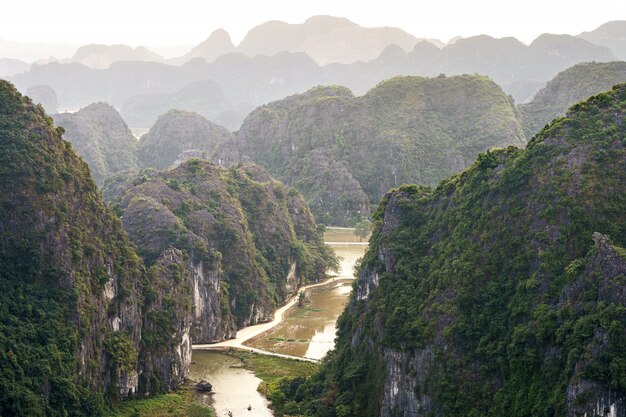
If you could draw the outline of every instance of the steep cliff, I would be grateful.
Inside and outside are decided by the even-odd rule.
[[[120,115],[113,107],[105,103],[94,103],[83,108],[75,113],[61,113],[53,116],[55,123],[65,130],[64,137],[71,142],[75,150],[87,163],[97,184],[101,186],[109,175],[128,170],[137,169],[137,141]]]
[[[588,97],[611,89],[614,85],[626,82],[626,62],[608,62],[604,63],[593,62],[576,65],[560,73],[535,95],[532,101],[518,106],[521,115],[522,125],[527,136],[530,137],[536,133],[553,119],[564,115],[570,106]]]
[[[228,169],[218,168],[209,162],[193,159],[168,172],[147,171],[114,178],[107,183],[104,194],[113,201],[131,238],[148,265],[152,265],[166,251],[173,247],[181,251],[188,259],[185,268],[191,278],[195,316],[192,331],[193,342],[204,343],[226,339],[234,336],[236,328],[272,319],[275,305],[282,302],[303,283],[320,279],[336,261],[329,248],[325,246],[309,210],[295,190],[289,189],[270,177],[260,168],[252,165]]]
[[[406,185],[386,195],[376,215],[376,226],[347,310],[340,319],[337,348],[320,374],[312,380],[285,385],[283,411],[289,414],[337,416],[626,416],[626,294],[624,289],[626,270],[626,169],[626,84],[574,106],[565,118],[558,119],[532,139],[524,151],[511,147],[481,154],[470,168],[440,183],[435,189]]]
[[[159,117],[148,133],[142,137],[139,143],[138,155],[141,165],[146,168],[165,169],[171,167],[183,152],[196,151],[201,152],[204,158],[210,158],[218,146],[232,137],[232,133],[226,129],[211,122],[197,113],[179,110],[171,110]]]
[[[104,205],[86,164],[73,152],[71,144],[62,139],[60,129],[54,127],[51,119],[27,97],[23,97],[8,83],[0,80],[0,410],[0,414],[15,416],[69,416],[100,415],[104,398],[111,400],[141,393],[155,392],[155,388],[141,382],[158,378],[162,390],[170,389],[182,381],[183,373],[172,374],[166,364],[142,359],[153,344],[142,338],[143,323],[152,319],[144,316],[144,291],[145,271],[117,217]],[[179,343],[173,342],[161,351],[163,361],[173,356],[183,366],[190,361],[190,354],[176,355]],[[177,332],[183,321],[172,323],[171,336]],[[158,280],[165,281],[168,277],[157,274]]]
[[[376,204],[389,188],[412,182],[431,185],[469,165],[479,152],[498,146],[514,145],[522,146],[525,142],[512,102],[495,83],[483,76],[468,76],[448,77],[442,76],[437,78],[399,77],[384,81],[362,97],[354,97],[348,89],[341,87],[321,87],[260,107],[249,115],[233,141],[225,142],[215,159],[220,163],[229,164],[250,160],[263,165],[271,174],[297,188],[304,196],[319,221],[335,225],[350,224],[369,214],[369,203]]]

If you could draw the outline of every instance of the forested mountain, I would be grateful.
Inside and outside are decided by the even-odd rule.
[[[138,143],[126,124],[117,111],[111,106],[105,103],[95,103],[87,106],[75,113],[61,113],[53,116],[56,124],[65,130],[65,138],[71,142],[75,150],[87,163],[97,184],[101,186],[107,177],[118,172],[137,169],[137,149]]]
[[[152,171],[115,177],[108,181],[104,193],[115,205],[131,238],[147,265],[151,265],[172,247],[182,251],[188,263],[184,268],[193,279],[193,301],[195,316],[192,336],[195,343],[208,343],[234,337],[236,328],[273,319],[275,307],[284,301],[306,281],[314,281],[323,278],[328,267],[336,267],[336,260],[330,249],[323,242],[312,215],[297,192],[272,179],[261,168],[251,165],[230,169],[219,168],[207,161],[193,159],[172,170],[159,173]]]
[[[588,97],[611,89],[614,85],[626,82],[626,62],[617,62],[599,63],[594,62],[575,65],[560,73],[535,95],[532,101],[518,106],[522,118],[522,122],[526,136],[530,138],[554,118],[565,115],[566,110],[575,103]]]
[[[525,141],[512,103],[497,85],[485,77],[477,76],[442,77],[435,78],[397,77],[383,82],[362,97],[356,97],[345,87],[317,87],[303,94],[289,97],[260,107],[249,115],[233,140],[225,142],[213,158],[224,166],[252,160],[266,167],[269,173],[297,188],[306,199],[318,221],[335,225],[351,224],[370,213],[370,204],[376,204],[388,189],[404,183],[415,182],[431,186],[447,176],[468,166],[478,153],[496,146],[523,145]]]
[[[141,166],[145,168],[153,168],[161,170],[172,167],[184,152],[193,152],[196,157],[210,159],[217,148],[224,142],[232,139],[232,133],[226,129],[210,122],[199,114],[178,110],[172,110],[160,116],[149,132],[142,137],[139,144],[138,155]]]
[[[71,144],[62,139],[62,130],[54,127],[51,119],[27,97],[23,97],[8,82],[0,81],[0,260],[0,414],[4,416],[98,416],[103,412],[104,401],[169,390],[179,385],[185,376],[192,356],[189,335],[191,312],[181,298],[173,297],[166,312],[157,318],[149,312],[160,307],[163,298],[187,291],[190,283],[182,278],[173,284],[166,271],[184,263],[180,253],[170,252],[159,259],[156,267],[147,274],[118,218],[104,204],[86,165],[73,151]],[[158,329],[158,338],[150,338],[151,329]],[[145,297],[146,288],[150,288],[151,296]]]
[[[316,378],[283,383],[272,395],[282,412],[291,415],[339,416],[451,415],[482,416],[623,416],[626,412],[626,220],[623,213],[626,208],[626,84],[573,106],[564,118],[557,119],[535,136],[524,150],[511,147],[481,154],[470,168],[441,182],[437,187],[403,186],[387,194],[375,216],[376,226],[347,310],[340,319],[337,348]]]

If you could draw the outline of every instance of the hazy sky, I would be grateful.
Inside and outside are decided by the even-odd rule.
[[[196,44],[205,39],[214,29],[223,28],[228,31],[236,45],[249,29],[268,20],[281,20],[293,23],[300,23],[310,16],[323,14],[346,17],[363,26],[397,26],[418,37],[434,37],[446,41],[455,35],[468,36],[484,33],[497,37],[514,36],[527,43],[543,32],[576,34],[593,29],[606,21],[626,19],[626,0],[428,0],[376,0],[233,0],[225,1],[203,0],[2,0],[2,22],[0,29],[0,38],[5,40],[82,43],[125,43],[131,45],[165,45]]]

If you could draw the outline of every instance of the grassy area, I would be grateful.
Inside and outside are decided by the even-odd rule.
[[[246,367],[254,372],[257,377],[261,379],[266,383],[271,383],[278,382],[284,378],[306,377],[311,375],[317,371],[319,367],[317,363],[283,358],[247,352],[237,352],[233,353],[241,359]]]
[[[214,411],[210,408],[198,404],[192,403],[193,395],[193,390],[184,388],[172,393],[166,394],[146,399],[128,401],[113,406],[107,417],[215,417]]]

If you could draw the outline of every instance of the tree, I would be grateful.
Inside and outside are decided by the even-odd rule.
[[[360,242],[365,238],[367,238],[370,232],[372,227],[372,223],[367,219],[364,219],[360,222],[359,222],[355,225],[354,234],[359,237],[359,242]]]

